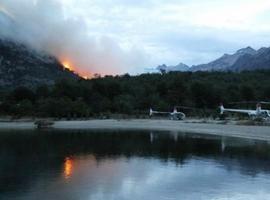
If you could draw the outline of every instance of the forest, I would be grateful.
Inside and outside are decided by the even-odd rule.
[[[8,116],[21,117],[25,116],[42,117],[67,118],[109,118],[114,115],[120,115],[138,117],[147,117],[150,107],[156,110],[167,111],[172,111],[174,106],[185,106],[180,110],[187,113],[191,116],[218,116],[218,106],[222,101],[225,105],[236,106],[231,104],[231,102],[252,101],[270,101],[270,71],[254,71],[250,72],[246,71],[241,73],[225,72],[173,72],[166,74],[161,74],[157,73],[132,76],[128,74],[116,76],[97,77],[89,80],[60,80],[52,86],[42,85],[33,88],[19,87],[9,90],[1,91],[0,100],[0,116]],[[246,104],[241,106],[247,108],[254,108],[255,105]]]

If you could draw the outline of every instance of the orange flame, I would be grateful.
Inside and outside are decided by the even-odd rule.
[[[66,61],[63,61],[62,64],[65,68],[71,71],[73,71],[73,68],[70,62]]]
[[[75,66],[73,63],[65,59],[66,60],[62,60],[61,62],[65,69],[67,69],[74,72],[84,79],[86,80],[91,78],[91,75],[89,73],[82,71],[81,71],[76,67]]]

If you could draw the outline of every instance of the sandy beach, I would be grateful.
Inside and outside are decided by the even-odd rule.
[[[193,123],[185,121],[156,120],[151,120],[147,119],[141,120],[133,119],[135,120],[113,120],[100,120],[78,121],[56,121],[52,127],[57,130],[58,129],[64,129],[85,130],[98,129],[103,130],[109,129],[120,130],[140,130],[163,131],[176,131],[188,133],[208,134],[212,135],[227,136],[253,139],[264,140],[270,141],[270,126],[248,126],[228,124],[204,123],[201,122]],[[32,130],[36,128],[33,122],[0,122],[0,130]]]

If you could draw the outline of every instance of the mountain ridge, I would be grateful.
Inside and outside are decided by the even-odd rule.
[[[185,71],[189,70],[190,67],[187,65],[183,63],[179,63],[178,65],[174,66],[168,66],[164,64],[162,65],[160,65],[156,68],[160,71],[162,71],[168,73],[168,72],[179,71]]]
[[[248,46],[248,47],[237,50],[234,54],[225,54],[222,56],[210,62],[205,64],[195,65],[192,66],[178,71],[189,71],[193,72],[200,71],[231,71],[236,72],[248,70],[265,69],[270,69],[270,48],[263,47],[257,50],[253,49],[252,47]],[[161,71],[160,66],[156,69]],[[174,66],[170,66],[170,68],[174,68]],[[186,66],[188,65],[182,64]],[[178,70],[173,70],[176,71]]]
[[[0,88],[12,88],[20,86],[33,87],[44,84],[49,85],[54,84],[56,80],[63,79],[79,79],[80,77],[76,74],[64,68],[64,66],[54,57],[44,52],[37,51],[22,43],[11,40],[5,39],[0,39]]]

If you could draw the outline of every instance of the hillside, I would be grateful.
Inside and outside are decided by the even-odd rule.
[[[246,54],[247,55],[242,56],[236,61],[234,65],[231,66],[230,70],[235,71],[239,71],[248,70],[250,71],[260,69],[270,69],[270,48],[260,48],[254,55],[250,55]]]
[[[246,56],[252,56],[258,53],[257,52],[257,51],[250,47],[249,47],[238,50],[236,53],[232,54],[225,54],[221,57],[207,64],[205,64],[194,66],[191,67],[191,71],[224,71],[231,70],[235,69],[231,67],[241,58],[243,58]]]
[[[45,84],[50,85],[54,84],[56,80],[63,79],[79,79],[78,75],[64,68],[61,64],[56,58],[41,52],[36,51],[20,43],[7,40],[0,39],[0,89],[7,88],[12,88],[20,86],[34,87],[40,85]]]

